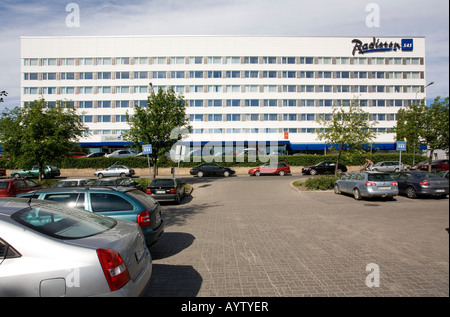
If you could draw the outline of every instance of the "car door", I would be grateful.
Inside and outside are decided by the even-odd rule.
[[[405,173],[399,173],[397,180],[399,191],[400,192],[404,193],[405,192],[408,185],[409,181],[411,178],[411,174],[407,172],[403,172]]]

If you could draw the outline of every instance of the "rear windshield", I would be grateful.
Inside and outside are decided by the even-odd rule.
[[[114,219],[106,217],[89,212],[67,207],[61,204],[56,204],[48,203],[44,204],[31,202],[30,207],[14,213],[11,218],[23,225],[29,228],[51,237],[55,237],[61,239],[78,239],[93,236],[115,227],[117,223]]]
[[[148,211],[152,210],[155,206],[155,200],[148,195],[139,190],[132,190],[127,192],[126,193],[126,194],[134,198],[144,205],[147,210],[148,208]]]
[[[157,179],[152,181],[149,186],[158,186],[165,187],[174,186],[174,181],[170,179]]]
[[[387,181],[391,180],[391,178],[390,174],[383,174],[379,173],[381,174],[369,174],[368,176],[368,180],[371,181]]]
[[[442,177],[434,173],[430,173],[424,172],[426,173],[417,173],[415,174],[417,178],[421,179],[438,178]]]

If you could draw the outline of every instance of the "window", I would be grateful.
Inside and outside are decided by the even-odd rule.
[[[170,61],[172,65],[173,64],[185,64],[185,58],[183,57],[171,57]]]
[[[78,106],[80,108],[93,108],[93,101],[79,101]]]
[[[332,72],[330,71],[319,71],[318,73],[318,77],[321,78],[332,78]]]
[[[312,57],[300,57],[300,64],[314,64],[314,58]]]
[[[129,101],[127,100],[117,100],[115,105],[117,109],[118,108],[128,108],[129,106]]]
[[[208,100],[208,107],[222,107],[222,100]]]
[[[97,65],[112,65],[112,58],[97,58]]]
[[[331,107],[332,105],[332,100],[319,100],[319,106]]]
[[[191,122],[198,122],[203,121],[203,115],[201,114],[191,114],[189,118]]]
[[[203,107],[203,100],[191,100],[189,103],[190,107]]]
[[[282,92],[296,92],[297,90],[297,86],[295,85],[283,85],[282,88]],[[314,92],[314,86],[309,86],[312,87],[312,92]],[[303,87],[307,87],[305,86],[300,86]],[[300,90],[303,92],[305,91]]]
[[[263,92],[266,93],[274,93],[278,92],[278,86],[274,85],[264,85],[263,88]]]
[[[115,89],[115,93],[118,94],[126,94],[130,93],[130,87],[128,86],[116,86]]]
[[[263,57],[263,64],[276,64],[277,62],[277,58],[275,57]]]
[[[30,59],[24,59],[24,66],[38,66],[38,59],[33,59],[34,58]]]
[[[259,107],[259,100],[245,100],[245,106],[248,107]]]
[[[314,78],[314,72],[310,71],[304,71],[300,72],[300,78]],[[288,78],[292,78],[294,77],[290,77]]]
[[[241,86],[237,85],[229,85],[227,87],[226,86],[227,92],[240,93],[241,91]]]
[[[222,114],[209,114],[208,117],[208,121],[220,121],[224,120],[222,118]]]
[[[110,123],[111,121],[111,116],[109,115],[98,115],[97,118],[97,122]]]
[[[294,71],[283,71],[282,74],[282,78],[296,78],[296,72]],[[301,74],[307,73],[311,73],[313,74],[313,72],[301,72]],[[313,77],[313,75],[310,77],[307,78],[314,78]],[[300,77],[302,78],[306,78],[306,77]]]
[[[247,78],[257,78],[259,77],[258,74],[260,72],[256,71],[245,71],[244,73],[244,77]]]
[[[130,77],[130,73],[128,72],[116,72],[115,75],[115,79],[129,79]]]
[[[219,85],[209,85],[208,88],[208,92],[212,93],[216,93],[223,92],[223,86]]]
[[[244,57],[244,64],[258,64],[259,62],[259,61],[258,57],[252,56],[248,57]]]
[[[191,78],[203,78],[203,71],[190,71],[189,76]]]
[[[304,121],[315,121],[315,114],[301,114],[301,120]]]
[[[38,80],[38,73],[24,73],[24,80]]]
[[[227,121],[241,121],[241,115],[239,114],[227,114]]]
[[[264,114],[264,121],[278,121],[278,114]]]
[[[130,63],[130,58],[126,57],[118,57],[120,58],[116,58],[116,65],[129,65]]]
[[[319,57],[318,60],[318,64],[332,64],[332,58],[330,57]]]
[[[226,59],[226,63],[229,64],[240,64],[241,62],[241,58],[239,57],[227,57]]]
[[[226,71],[226,78],[240,78],[240,71]]]
[[[195,86],[190,86],[190,90],[188,90],[192,93],[203,93],[204,91],[204,87],[201,85],[197,85]]]
[[[57,59],[55,58],[46,58],[42,59],[42,65],[45,66],[56,66],[57,64]]]
[[[84,115],[86,116],[81,116],[82,121],[85,123],[92,123],[93,121],[93,116],[91,115]]]
[[[133,205],[123,198],[114,194],[98,193],[91,193],[90,195],[92,211],[95,212],[102,212],[125,211],[130,211],[134,210]]]
[[[265,78],[277,78],[277,72],[275,71],[263,71],[262,75],[264,79]]]
[[[97,75],[97,79],[102,79],[107,80],[112,79],[111,72],[98,72]]]
[[[297,114],[283,114],[283,121],[297,121]]]
[[[245,114],[245,121],[259,121],[259,116],[260,118],[259,114]]]
[[[148,64],[148,57],[135,57],[134,59],[134,63],[135,65],[139,65]]]
[[[314,86],[312,85],[301,85],[300,88],[300,92],[314,92]],[[288,86],[288,88],[287,92],[295,92],[295,90],[289,90],[289,88],[294,89],[292,88],[297,86]],[[283,85],[283,92],[285,92],[286,91]]]
[[[297,100],[293,100],[291,99],[289,100],[283,100],[283,103],[282,103],[284,107],[296,107],[297,105]]]
[[[84,193],[59,193],[57,194],[47,194],[44,199],[57,202],[68,205],[68,206],[73,207],[84,209],[85,207],[85,202]]]
[[[97,93],[100,94],[111,94],[112,92],[112,87],[110,86],[101,86],[97,87]]]
[[[94,64],[94,62],[92,58],[80,58],[79,61],[79,65],[81,65],[90,66]]]
[[[257,85],[246,85],[245,88],[245,92],[259,92],[259,86]]]
[[[208,71],[208,78],[222,78],[222,72],[220,71]]]
[[[156,79],[162,79],[167,78],[167,72],[165,71],[155,71],[152,73],[152,77]]]
[[[75,87],[61,87],[60,92],[60,94],[74,94],[75,92]]]
[[[141,72],[137,71],[139,72],[134,72],[134,79],[147,79],[148,77],[148,72]]]
[[[115,122],[127,122],[126,117],[126,115],[116,115],[115,118]]]
[[[346,71],[344,72],[336,72],[336,78],[342,78],[346,79],[350,78],[350,72]]]
[[[262,104],[266,107],[277,107],[278,105],[278,100],[274,99],[267,99],[269,100],[264,100],[264,104]]]
[[[79,73],[79,79],[82,80],[92,80],[93,78],[93,73],[91,72],[87,72],[83,73]]]
[[[210,64],[221,64],[222,62],[222,58],[220,57],[208,57],[207,59],[207,63]]]
[[[171,74],[171,78],[176,79],[180,79],[185,78],[185,72],[183,71],[172,71]]]
[[[281,59],[281,63],[284,64],[296,64],[296,58],[294,57],[282,57]]]
[[[36,87],[25,87],[24,90],[24,94],[27,95],[37,95],[38,93],[38,88]]]
[[[314,100],[301,100],[301,106],[304,107],[314,107]]]
[[[89,87],[89,86],[87,87],[81,87],[77,88],[79,89],[79,94],[92,94],[93,92],[93,87]]]
[[[73,58],[63,58],[60,60],[61,66],[74,66],[75,64],[75,59]]]
[[[45,80],[56,80],[57,78],[56,73],[43,73],[42,75],[42,79]]]
[[[318,88],[318,92],[333,92],[332,86],[330,85],[319,85]]]
[[[229,107],[240,107],[241,105],[241,100],[227,100],[226,102],[226,106]]]
[[[148,87],[146,86],[134,86],[134,93],[148,93]]]
[[[189,64],[203,64],[203,57],[189,57]]]

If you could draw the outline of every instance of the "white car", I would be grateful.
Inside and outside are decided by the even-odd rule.
[[[114,176],[126,177],[127,176],[132,177],[135,173],[136,172],[132,169],[122,165],[113,165],[106,169],[106,170],[97,171],[93,174],[97,177],[100,178]]]
[[[117,150],[109,154],[106,154],[105,157],[125,157],[134,156],[137,154],[129,150]]]

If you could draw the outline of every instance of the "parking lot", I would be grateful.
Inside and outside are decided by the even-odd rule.
[[[153,257],[153,271],[150,285],[145,295],[150,297],[173,296],[194,297],[265,296],[269,297],[288,296],[449,296],[449,198],[441,199],[429,198],[409,199],[403,196],[397,196],[391,201],[377,199],[356,201],[350,196],[336,195],[332,192],[300,192],[291,188],[290,184],[302,176],[271,176],[251,177],[242,175],[228,178],[185,178],[194,188],[192,195],[183,199],[181,205],[163,204],[163,216],[166,222],[164,237],[150,249]]]

